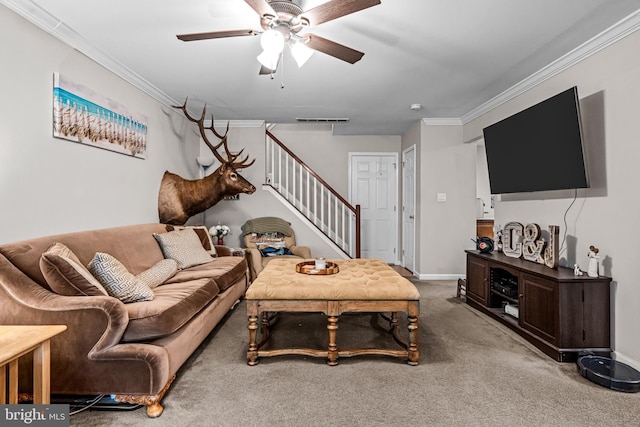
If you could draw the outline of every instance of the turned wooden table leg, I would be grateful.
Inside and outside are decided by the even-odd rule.
[[[264,312],[262,313],[261,320],[261,326],[262,340],[265,341],[268,339],[269,335],[269,312]]]
[[[257,309],[258,311],[257,301],[247,301],[248,322],[249,338],[249,344],[247,354],[247,361],[248,365],[253,366],[258,363],[258,349],[257,342],[258,316]]]
[[[418,319],[419,309],[417,301],[416,303],[412,303],[409,307],[408,315],[407,317],[408,323],[407,327],[409,332],[409,340],[407,348],[408,352],[408,359],[407,363],[414,366],[418,365],[419,359],[418,334]]]
[[[327,364],[331,366],[334,366],[338,364],[338,353],[336,341],[336,332],[338,328],[338,316],[327,316],[328,320],[328,324],[327,327],[329,334],[328,352],[327,355],[328,359]]]
[[[257,320],[258,320],[257,316],[249,316],[248,320],[249,338],[249,345],[247,355],[247,361],[248,365],[253,366],[257,364],[258,362],[256,337],[257,335],[258,324]]]
[[[392,312],[391,315],[390,324],[390,328],[393,333],[397,335],[398,333],[399,325],[398,316],[398,312]]]

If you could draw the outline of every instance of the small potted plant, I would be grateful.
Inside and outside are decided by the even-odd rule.
[[[224,237],[230,233],[230,227],[226,225],[222,225],[218,224],[219,225],[213,226],[209,229],[210,234],[213,236],[217,237],[217,245],[224,245]]]

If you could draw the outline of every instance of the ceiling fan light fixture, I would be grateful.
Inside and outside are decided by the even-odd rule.
[[[281,32],[274,29],[269,29],[262,34],[261,39],[261,45],[265,52],[274,53],[272,54],[279,55],[283,51],[285,42],[283,34]]]
[[[272,52],[264,50],[261,54],[257,56],[258,61],[266,68],[270,70],[276,70],[279,60],[280,56],[280,52]]]
[[[299,68],[303,66],[310,58],[313,55],[314,51],[308,47],[301,41],[297,41],[291,40],[290,45],[290,49],[293,57],[297,64]]]

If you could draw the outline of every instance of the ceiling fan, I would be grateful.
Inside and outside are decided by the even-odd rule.
[[[301,30],[342,17],[379,4],[381,0],[330,0],[318,6],[305,11],[291,0],[246,0],[244,1],[260,15],[262,30],[245,29],[186,34],[177,35],[177,38],[185,42],[220,38],[261,35],[261,45],[264,50],[257,58],[262,65],[260,74],[270,74],[274,73],[280,60],[285,43],[289,45],[291,53],[300,68],[316,50],[352,64],[360,60],[364,53],[311,33],[305,33]]]

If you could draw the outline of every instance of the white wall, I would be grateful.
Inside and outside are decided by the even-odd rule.
[[[471,144],[464,144],[462,138],[462,125],[429,125],[421,122],[420,179],[420,218],[420,230],[416,240],[420,247],[419,270],[420,277],[424,279],[453,279],[465,276],[466,264],[463,250],[475,247],[471,239],[475,238],[476,205],[475,167],[476,157],[476,148]],[[446,195],[446,202],[437,201],[438,192]]]
[[[198,137],[180,116],[73,49],[32,25],[5,7],[0,5],[0,91],[2,98],[0,105],[0,242],[11,242],[41,235],[137,223],[158,222],[157,197],[162,175],[167,168],[188,178],[197,172],[195,160]],[[147,159],[143,160],[52,137],[52,97],[54,71],[105,96],[148,118],[148,144]]]
[[[495,221],[501,224],[513,221],[538,223],[544,229],[549,225],[559,225],[561,238],[566,232],[566,239],[561,257],[564,265],[579,264],[584,271],[588,267],[587,254],[590,244],[600,248],[600,273],[612,277],[612,345],[619,359],[640,369],[640,338],[637,327],[640,322],[640,290],[636,268],[639,255],[635,224],[640,216],[640,202],[637,196],[637,184],[640,180],[640,142],[639,109],[640,89],[640,30],[630,35],[583,61],[573,66],[464,126],[464,141],[470,140],[482,134],[482,128],[532,105],[575,85],[579,93],[592,188],[578,191],[578,198],[572,206],[574,191],[536,193],[511,197],[502,197],[502,201],[496,202]],[[540,162],[544,165],[544,157],[553,153],[540,153]],[[523,165],[523,169],[532,169],[531,165]]]

